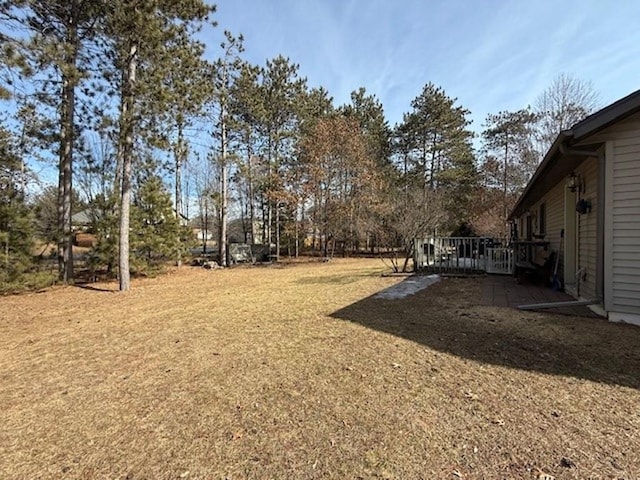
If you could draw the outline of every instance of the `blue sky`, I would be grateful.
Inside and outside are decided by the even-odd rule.
[[[471,112],[472,128],[479,132],[487,114],[505,110],[516,110],[532,103],[560,72],[592,83],[604,106],[640,88],[640,0],[527,1],[466,0],[218,0],[215,18],[220,25],[206,34],[214,54],[225,29],[245,37],[245,59],[259,65],[280,54],[299,64],[301,75],[307,77],[310,86],[324,86],[338,106],[347,102],[352,91],[362,86],[381,100],[391,126],[400,120],[427,82],[434,82]]]

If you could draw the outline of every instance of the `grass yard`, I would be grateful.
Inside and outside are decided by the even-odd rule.
[[[333,262],[211,271],[185,267],[159,278],[134,281],[132,293],[118,294],[113,283],[52,289],[47,292],[0,298],[0,479],[278,479],[293,478],[498,479],[543,478],[543,472],[559,479],[640,479],[640,328],[597,320],[476,306],[482,288],[479,279],[448,279],[402,300],[375,299],[372,295],[402,279],[379,276],[384,267],[379,260],[339,260]]]

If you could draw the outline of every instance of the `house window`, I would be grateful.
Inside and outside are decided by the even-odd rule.
[[[546,235],[546,204],[542,203],[539,207],[538,223],[539,229],[539,235],[543,236]]]

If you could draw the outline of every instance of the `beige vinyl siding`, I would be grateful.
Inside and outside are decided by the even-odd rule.
[[[563,180],[550,190],[540,201],[535,204],[531,210],[536,216],[535,234],[540,231],[539,216],[540,205],[545,202],[546,216],[546,230],[544,240],[549,241],[550,245],[547,251],[539,251],[536,260],[537,263],[542,264],[548,257],[552,251],[558,251],[560,246],[560,233],[564,226],[564,191],[565,181]],[[561,258],[559,268],[560,275],[562,275],[562,256]]]
[[[640,315],[640,114],[636,114],[588,139],[590,141],[606,141],[606,162],[605,189],[606,193],[604,247],[604,273],[605,307],[610,317],[619,320],[630,320],[636,323]]]
[[[577,145],[579,146],[599,143],[603,143],[612,140],[623,140],[627,139],[631,140],[636,137],[640,131],[640,113],[633,115],[621,122],[600,132],[596,135],[590,136]]]
[[[613,133],[613,159],[612,166],[609,170],[611,177],[611,210],[610,231],[611,252],[609,257],[611,265],[610,309],[615,312],[640,314],[640,124],[633,119],[620,125]]]
[[[586,268],[586,274],[580,284],[580,296],[585,298],[594,299],[599,297],[596,287],[597,275],[597,208],[598,200],[597,196],[598,186],[598,162],[597,158],[587,158],[576,171],[582,180],[583,187],[580,194],[580,198],[591,202],[591,209],[590,213],[578,215],[577,221],[578,235],[578,244],[577,269]]]

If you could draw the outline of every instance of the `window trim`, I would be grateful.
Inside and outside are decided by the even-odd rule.
[[[541,236],[545,236],[547,232],[547,227],[546,202],[542,202],[538,208],[538,234]]]

